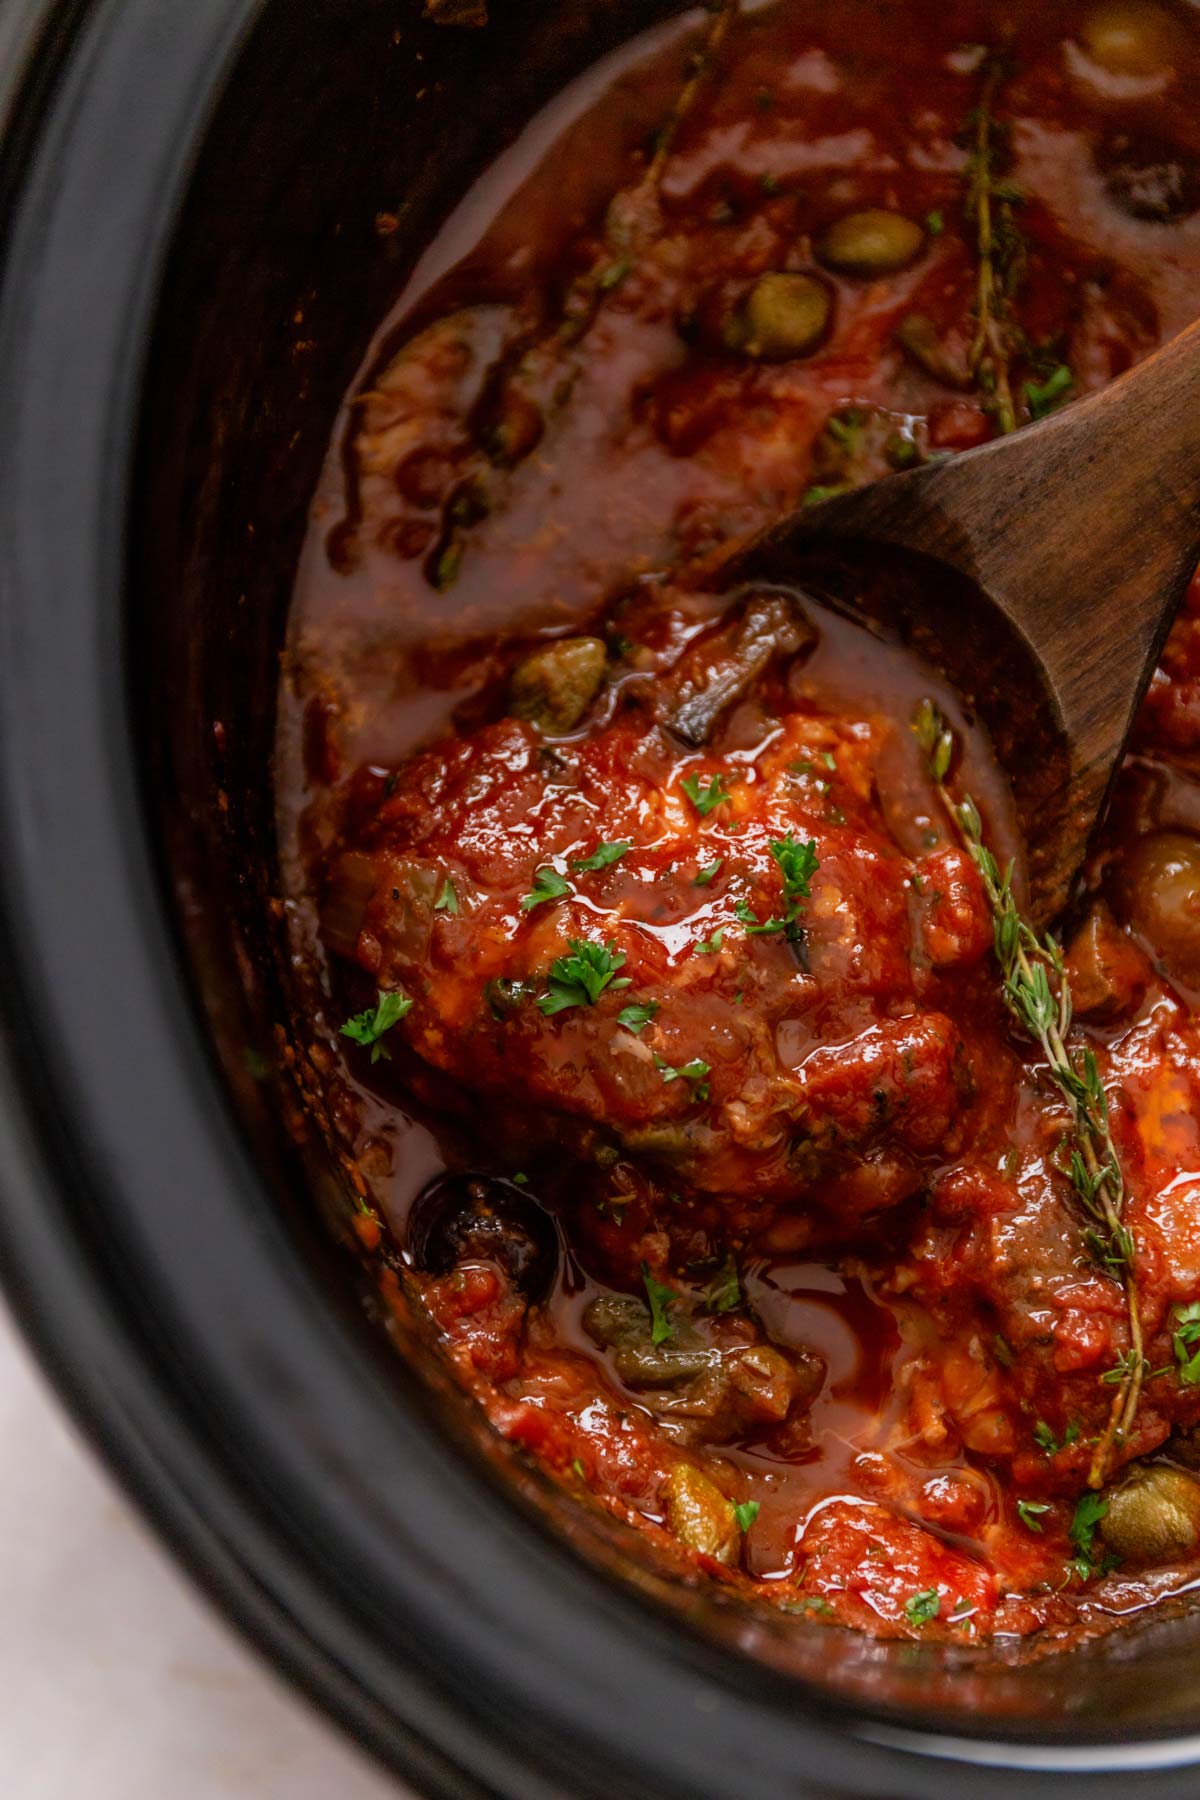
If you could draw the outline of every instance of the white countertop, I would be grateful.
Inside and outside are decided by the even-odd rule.
[[[0,1789],[7,1800],[244,1800],[414,1800],[408,1789],[381,1773],[269,1672],[181,1575],[77,1436],[7,1318],[0,1312]]]

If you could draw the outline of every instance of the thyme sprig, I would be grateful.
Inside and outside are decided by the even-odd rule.
[[[915,711],[914,729],[946,811],[979,872],[992,914],[995,956],[1001,971],[1003,997],[1011,1014],[1040,1048],[1050,1076],[1070,1114],[1071,1128],[1061,1166],[1070,1181],[1082,1213],[1084,1246],[1101,1269],[1124,1287],[1131,1344],[1105,1379],[1116,1388],[1105,1429],[1096,1441],[1088,1478],[1090,1488],[1102,1487],[1111,1451],[1131,1432],[1147,1372],[1137,1282],[1136,1241],[1124,1219],[1125,1183],[1111,1132],[1108,1103],[1093,1052],[1087,1046],[1070,1043],[1073,1020],[1071,990],[1059,944],[1051,933],[1039,936],[1021,915],[1012,891],[1013,866],[1003,871],[985,841],[979,811],[968,794],[956,801],[945,785],[955,749],[954,735],[933,703],[924,699]]]
[[[607,208],[603,243],[590,264],[568,286],[555,322],[544,330],[522,334],[491,369],[485,391],[489,423],[443,511],[443,530],[425,566],[429,580],[441,592],[457,581],[475,527],[500,505],[511,470],[532,453],[549,421],[565,413],[586,365],[578,351],[610,298],[621,289],[663,233],[660,190],[670,154],[679,131],[720,69],[721,55],[743,0],[711,0],[702,46],[689,59],[683,82],[655,138],[651,153],[637,180],[616,192]]]
[[[985,65],[979,101],[968,117],[965,214],[975,229],[977,265],[974,336],[968,354],[968,368],[980,388],[990,397],[990,405],[1002,433],[1013,432],[1018,424],[1009,367],[1021,341],[1010,301],[1024,271],[1025,243],[1015,221],[1014,210],[1023,201],[1020,192],[1004,177],[1010,156],[1010,127],[994,115],[995,96],[1010,67],[1002,56],[992,56]]]

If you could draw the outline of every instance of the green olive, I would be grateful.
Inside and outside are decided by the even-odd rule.
[[[1169,975],[1188,987],[1200,987],[1200,840],[1179,831],[1162,831],[1140,838],[1119,871],[1116,901],[1124,918],[1146,941]]]
[[[757,360],[776,362],[805,356],[816,349],[826,334],[832,309],[832,297],[825,283],[812,275],[778,272],[761,275],[726,327],[725,338],[729,348]]]
[[[1079,32],[1080,40],[1090,60],[1109,74],[1148,78],[1172,69],[1179,52],[1181,35],[1177,23],[1165,9],[1149,0],[1110,0],[1091,11],[1085,18]]]
[[[820,261],[840,273],[869,277],[895,272],[912,263],[922,250],[926,235],[920,225],[900,213],[881,209],[871,209],[847,215],[830,226],[822,237],[819,248]]]
[[[1193,1476],[1165,1464],[1134,1469],[1122,1482],[1106,1492],[1107,1510],[1098,1527],[1106,1546],[1124,1562],[1143,1564],[1171,1563],[1192,1555],[1200,1543],[1200,1483]]]
[[[737,1560],[742,1537],[733,1505],[708,1477],[692,1465],[679,1464],[672,1472],[664,1485],[663,1492],[668,1526],[675,1537],[690,1548],[729,1565]]]
[[[513,716],[528,720],[549,735],[560,735],[575,728],[593,701],[603,678],[607,652],[603,641],[594,637],[563,638],[524,658],[516,667],[511,678],[509,711]]]

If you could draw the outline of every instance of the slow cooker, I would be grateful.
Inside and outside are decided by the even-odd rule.
[[[1200,1619],[1182,1614],[1042,1662],[796,1629],[777,1637],[732,1604],[669,1582],[639,1561],[622,1531],[586,1516],[495,1442],[417,1339],[397,1356],[353,1261],[326,1227],[337,1177],[291,1130],[287,1097],[260,1076],[279,1010],[269,780],[276,676],[289,584],[332,416],[373,326],[449,205],[540,104],[602,53],[674,9],[658,0],[493,0],[491,12],[404,0],[9,0],[1,15],[3,283],[0,293],[0,1006],[0,1247],[8,1296],[67,1403],[179,1558],[263,1652],[345,1727],[428,1796],[717,1796],[1003,1794],[1192,1794],[1200,1761]]]

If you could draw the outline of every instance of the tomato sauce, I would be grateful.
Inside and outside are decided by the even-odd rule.
[[[973,795],[986,841],[1023,893],[1016,811],[984,730],[935,672],[889,634],[784,589],[728,590],[721,569],[737,546],[787,509],[985,441],[1104,385],[1192,319],[1200,287],[1200,31],[1185,8],[1131,0],[1059,7],[853,0],[827,7],[784,3],[683,14],[632,43],[562,95],[465,198],[384,321],[338,422],[297,581],[281,694],[277,779],[285,898],[303,1014],[284,1041],[310,1116],[347,1173],[361,1248],[431,1316],[450,1366],[502,1435],[693,1570],[785,1611],[886,1636],[1064,1643],[1189,1589],[1200,1569],[1200,663],[1200,584],[1175,625],[1062,937],[1074,1010],[1070,1054],[1093,1057],[1124,1186],[1125,1262],[1099,1252],[1070,1167],[1070,1109],[1000,989],[991,898],[914,721],[931,701],[953,735],[953,796]],[[1113,1436],[1113,1396],[1129,1378],[1131,1280],[1144,1342],[1134,1417]]]

